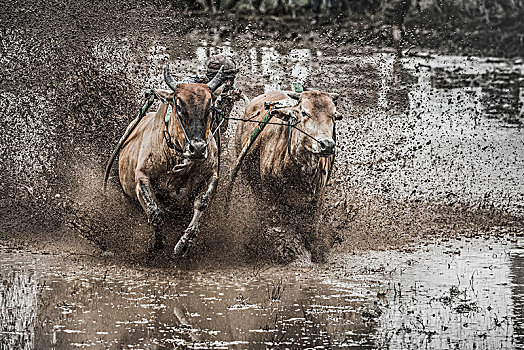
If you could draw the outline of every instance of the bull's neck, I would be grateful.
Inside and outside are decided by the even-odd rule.
[[[297,181],[296,185],[308,193],[317,194],[323,187],[323,172],[327,170],[324,169],[323,163],[319,157],[303,148],[297,152],[297,147],[292,147],[302,141],[293,138],[290,152],[287,151],[287,144],[286,147],[286,163],[287,167],[292,174],[293,181]]]

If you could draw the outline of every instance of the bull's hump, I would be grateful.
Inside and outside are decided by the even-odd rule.
[[[288,97],[284,92],[278,91],[272,91],[261,95],[253,99],[251,103],[251,107],[255,110],[263,109],[263,106],[265,102],[273,101],[277,101],[285,99]]]
[[[303,104],[311,104],[310,109],[316,109],[326,111],[331,110],[334,106],[333,101],[331,97],[328,92],[314,91],[307,91],[303,93],[301,100]]]
[[[280,91],[273,91],[265,94],[262,96],[265,96],[267,100],[279,100],[284,99],[288,97],[284,92]]]

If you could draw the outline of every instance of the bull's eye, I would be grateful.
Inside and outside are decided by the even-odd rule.
[[[302,111],[301,114],[302,112],[302,117],[304,118],[308,118],[309,116],[306,112]]]

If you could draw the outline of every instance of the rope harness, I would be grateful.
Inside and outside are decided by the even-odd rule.
[[[219,109],[212,105],[212,121],[216,126],[215,130],[211,134],[206,142],[205,147],[207,148],[212,139],[216,136],[218,165],[217,174],[218,176],[220,174],[221,156],[221,141],[220,128],[224,122],[223,112]],[[170,117],[172,110],[171,104],[169,102],[159,98],[162,102],[168,104],[168,109],[165,116],[164,123],[165,127],[163,131],[164,138],[168,147],[176,152],[179,156],[183,157],[183,148],[180,147],[173,142],[172,137],[169,131],[169,125]],[[178,103],[174,100],[175,109],[175,113],[178,122],[183,132],[184,136],[184,142],[190,143],[190,140],[184,127],[178,111]]]
[[[146,114],[149,109],[153,104],[155,99],[159,96],[151,89],[146,89],[145,94],[146,101],[140,110],[138,115],[131,123],[126,131],[121,137],[117,145],[113,151],[111,156],[106,165],[103,186],[103,190],[105,191],[111,168],[114,161],[119,153],[122,146],[132,132],[136,127],[140,121]]]
[[[218,152],[218,173],[220,170],[221,148],[221,141],[220,128],[226,119],[259,124],[254,129],[236,161],[235,165],[232,170],[232,177],[234,178],[245,155],[256,139],[267,125],[287,126],[287,152],[290,159],[298,168],[299,166],[297,160],[291,155],[291,141],[292,133],[294,129],[300,132],[318,143],[323,147],[323,143],[305,131],[296,126],[301,122],[292,117],[288,118],[287,123],[279,123],[271,122],[272,117],[271,113],[278,102],[267,102],[263,105],[267,112],[261,121],[253,120],[256,116],[255,115],[248,119],[229,117],[225,117],[222,111],[214,106],[212,106],[212,119],[211,123],[216,126],[206,142],[205,147],[207,147],[212,139],[216,137]],[[146,101],[140,110],[139,114],[132,123],[126,132],[121,138],[110,159],[107,164],[104,179],[104,190],[109,175],[109,171],[112,164],[122,145],[141,119],[152,105],[155,98],[168,105],[164,122],[165,127],[163,131],[163,135],[167,146],[179,155],[183,157],[183,148],[175,143],[169,131],[169,123],[172,112],[172,107],[170,103],[152,89],[148,89],[145,93]],[[185,129],[179,113],[176,97],[173,102],[175,106],[175,113],[179,125],[184,135],[184,145],[191,142]]]
[[[168,105],[166,115],[164,120],[165,128],[163,131],[165,140],[167,145],[169,148],[174,150],[179,153],[183,153],[183,149],[173,143],[172,140],[171,134],[169,133],[168,126],[172,109],[171,104],[168,103]],[[185,137],[185,140],[189,140],[178,115],[178,112],[176,106],[176,114]]]
[[[322,146],[323,142],[296,126],[302,121],[296,121],[295,117],[290,117],[287,123],[280,123],[270,122],[272,117],[271,112],[275,105],[275,103],[268,103],[267,107],[268,111],[262,120],[258,121],[253,119],[256,115],[248,119],[241,118],[227,117],[223,117],[223,119],[234,120],[238,121],[254,123],[258,123],[260,125],[257,125],[251,134],[248,141],[244,146],[242,150],[247,147],[246,152],[262,131],[266,125],[271,125],[286,126],[288,130],[287,134],[288,138],[287,143],[287,149],[288,155],[292,162],[298,167],[299,167],[297,160],[292,156],[291,151],[291,138],[293,130],[296,130],[318,143]]]
[[[255,123],[267,125],[271,125],[286,126],[294,129],[302,133],[308,137],[322,145],[323,143],[316,138],[300,128],[296,127],[296,125],[300,124],[300,121],[296,122],[294,117],[291,117],[287,123],[280,123],[270,122],[265,120],[270,112],[270,110],[263,119],[259,121],[257,120],[253,120],[254,116],[248,119],[229,117],[223,117],[223,119],[232,120]],[[250,138],[258,136],[262,130],[257,130],[256,127],[250,136]]]
[[[287,126],[287,152],[290,159],[296,167],[301,168],[296,159],[292,156],[291,149],[291,141],[292,133],[294,129],[302,133],[324,147],[323,143],[305,131],[296,126],[301,122],[296,120],[294,117],[290,117],[287,121],[287,123],[276,123],[270,121],[272,117],[271,113],[277,104],[278,102],[264,102],[264,108],[268,110],[264,117],[260,120],[252,120],[258,115],[255,115],[248,119],[229,117],[224,117],[222,119],[235,120],[243,122],[258,123],[250,135],[248,140],[244,145],[236,160],[231,172],[231,178],[235,179],[243,160],[249,149],[256,139],[267,125]],[[230,183],[232,184],[234,180]]]
[[[293,129],[295,129],[316,142],[323,146],[323,143],[316,138],[305,131],[296,126],[301,122],[296,120],[294,117],[290,117],[287,123],[279,123],[271,122],[272,117],[271,113],[277,102],[267,102],[263,105],[268,111],[261,121],[253,120],[256,115],[248,119],[229,117],[224,117],[223,112],[214,106],[212,108],[213,119],[212,122],[217,126],[211,134],[206,142],[205,148],[217,134],[217,140],[219,156],[219,164],[220,162],[220,135],[219,130],[225,120],[233,120],[245,122],[258,123],[251,134],[248,141],[244,146],[239,159],[245,154],[252,144],[260,134],[266,125],[270,125],[287,126],[288,132],[287,148],[288,156],[295,165],[299,167],[297,160],[291,155],[291,140]],[[164,120],[165,128],[163,132],[166,143],[169,148],[174,150],[178,153],[183,154],[183,149],[174,143],[171,135],[169,132],[169,123],[172,110],[171,104],[153,91],[153,95],[164,103],[168,104],[168,109]],[[178,109],[178,103],[174,98],[175,114],[180,127],[184,135],[184,142],[190,143],[190,140],[184,127]]]
[[[291,139],[293,128],[296,128],[297,130],[301,130],[295,126],[299,123],[298,122],[292,124],[292,120],[294,122],[295,118],[291,117],[288,122],[288,138],[287,147],[288,155],[290,159],[294,164],[294,165],[300,169],[300,167],[298,163],[291,153]],[[318,140],[304,132],[305,134],[309,136],[314,140],[318,142],[320,142]]]

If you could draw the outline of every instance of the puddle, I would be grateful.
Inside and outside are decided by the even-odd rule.
[[[245,267],[215,271],[171,271],[140,269],[119,266],[87,265],[74,259],[4,250],[0,251],[1,276],[0,297],[0,348],[51,349],[126,347],[131,348],[172,348],[178,346],[197,348],[343,348],[347,347],[400,349],[413,348],[441,349],[450,348],[472,349],[515,348],[523,346],[524,298],[524,241],[472,239],[423,246],[412,252],[374,252],[336,256],[329,266],[270,268]]]

